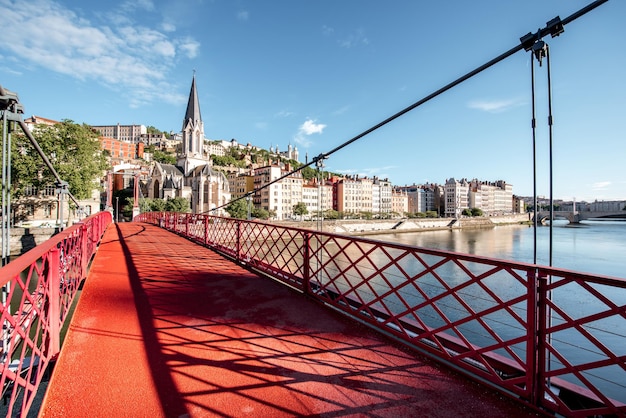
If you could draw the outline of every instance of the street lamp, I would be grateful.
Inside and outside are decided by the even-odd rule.
[[[116,207],[115,214],[116,222],[119,222],[119,196],[118,196],[114,199],[116,199]]]

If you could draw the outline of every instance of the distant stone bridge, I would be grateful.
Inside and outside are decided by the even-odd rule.
[[[555,220],[560,219],[566,219],[571,223],[578,223],[581,221],[591,219],[626,219],[626,209],[621,211],[578,211],[574,212],[570,211],[554,211],[553,214]],[[542,223],[549,220],[550,214],[548,210],[537,213],[538,221]]]

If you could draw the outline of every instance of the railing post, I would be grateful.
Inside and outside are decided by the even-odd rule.
[[[537,279],[537,343],[536,350],[537,364],[535,380],[535,395],[534,404],[540,406],[545,393],[548,343],[548,317],[548,291],[547,287],[548,279],[546,272],[539,272]]]
[[[527,374],[526,379],[527,388],[531,403],[537,406],[538,386],[537,377],[538,373],[537,366],[537,341],[538,335],[537,312],[537,270],[534,268],[527,272],[527,331],[526,354],[526,370]]]
[[[185,214],[185,235],[188,239],[189,237],[189,226],[191,218],[191,215],[187,214]]]
[[[304,291],[307,295],[311,293],[310,284],[310,274],[311,276],[310,267],[310,248],[311,232],[305,232],[304,235],[303,246],[304,244],[303,276],[303,281]]]
[[[87,274],[87,267],[88,261],[91,255],[92,254],[88,254],[88,240],[89,240],[87,224],[83,223],[80,230],[81,236],[81,279],[86,278]]]
[[[48,262],[47,292],[48,324],[48,337],[44,353],[50,359],[55,357],[60,351],[60,290],[61,248],[58,246],[50,250]]]
[[[237,261],[241,261],[241,226],[242,222],[238,221],[235,221],[236,225],[236,249]]]
[[[204,244],[207,245],[208,245],[208,239],[209,217],[208,215],[205,215],[204,220]]]

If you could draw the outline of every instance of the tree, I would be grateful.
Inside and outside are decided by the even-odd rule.
[[[164,199],[158,198],[154,198],[150,203],[150,210],[156,212],[162,212],[166,211],[166,203]]]
[[[261,208],[254,208],[252,212],[252,216],[259,219],[266,220],[272,217],[276,216],[276,215],[275,211],[269,211],[265,209]]]
[[[247,219],[248,213],[248,207],[247,203],[245,199],[238,199],[240,200],[231,201],[225,209],[226,211],[231,217],[239,219]]]
[[[479,208],[472,208],[471,211],[472,216],[478,217],[483,216],[483,211]]]
[[[85,199],[90,197],[98,179],[102,176],[107,167],[106,158],[101,151],[97,133],[92,130],[87,124],[79,125],[70,120],[65,120],[52,126],[39,125],[33,130],[32,134],[43,151],[48,157],[61,179],[68,182],[70,192],[78,199]],[[13,135],[12,148],[12,185],[15,196],[19,197],[27,186],[33,186],[39,188],[52,185],[57,181],[29,140],[22,132]]]
[[[293,214],[301,216],[301,221],[303,217],[303,216],[309,213],[309,212],[306,206],[303,202],[298,202],[297,204],[293,206]]]
[[[176,212],[185,213],[190,211],[190,203],[188,199],[180,197],[176,197],[174,198],[168,198],[165,203],[165,210],[169,212]]]
[[[152,152],[153,158],[154,160],[164,164],[168,164],[175,165],[177,160],[175,156],[165,152],[155,149],[153,153]]]
[[[153,126],[147,126],[146,131],[148,134],[157,135],[166,135],[167,137],[167,133],[165,131],[161,131]]]

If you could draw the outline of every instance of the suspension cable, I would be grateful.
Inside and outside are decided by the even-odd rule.
[[[507,58],[523,49],[527,51],[531,49],[536,40],[540,39],[547,35],[554,37],[560,35],[563,31],[563,26],[570,23],[608,1],[609,0],[596,0],[585,7],[567,17],[562,20],[557,17],[548,22],[545,27],[540,29],[534,34],[530,33],[520,38],[520,43],[507,51],[469,72],[405,108],[327,152],[320,154],[311,161],[244,195],[227,203],[200,213],[205,213],[218,210],[229,205],[234,202],[248,197],[254,195],[259,191],[264,189],[314,164],[319,160],[328,158],[329,156],[382,127],[431,100]]]

